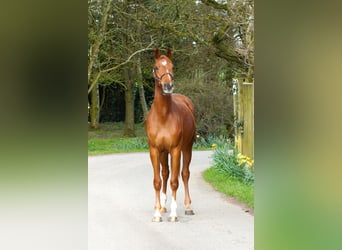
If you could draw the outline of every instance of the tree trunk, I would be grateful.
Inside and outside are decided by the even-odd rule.
[[[141,54],[139,54],[137,58],[136,64],[137,68],[137,74],[138,90],[140,102],[142,108],[143,114],[143,121],[145,122],[147,115],[148,111],[148,107],[147,106],[144,92],[143,79],[142,71],[141,66]],[[142,39],[143,41],[142,34],[143,36],[142,27],[142,23],[138,21],[137,26],[137,43],[140,49],[141,48],[143,47]],[[142,14],[141,7],[143,7],[143,2],[141,2],[141,4],[137,10],[137,19],[140,20],[142,19]]]
[[[132,70],[131,65],[127,65],[124,70],[125,80],[126,84],[125,93],[125,127],[123,135],[126,136],[130,137],[134,137],[136,136],[135,132],[134,115],[134,89],[135,85],[134,83],[134,79],[132,76]]]
[[[112,1],[113,0],[108,0],[106,7],[97,36],[95,43],[91,48],[90,51],[88,67],[88,93],[90,96],[90,127],[94,129],[98,129],[99,125],[100,110],[99,93],[99,89],[98,80],[100,75],[100,71],[95,78],[93,75],[94,73],[93,69],[96,65],[98,55],[100,46],[102,43],[104,34],[106,30],[106,25]]]
[[[144,118],[144,122],[145,121],[148,113],[148,109],[146,101],[144,92],[143,79],[141,67],[140,54],[137,60],[137,76],[138,88],[140,103],[141,104]]]
[[[91,91],[90,94],[90,127],[94,129],[98,129],[99,125],[99,89],[98,85],[95,85]]]
[[[123,72],[125,83],[125,126],[124,130],[123,135],[129,137],[136,137],[135,131],[134,122],[134,92],[135,80],[133,74],[133,67],[132,63],[128,63],[123,66]],[[128,45],[121,50],[122,58],[124,58],[131,53],[130,48],[131,41],[129,33],[123,33],[122,40],[123,44]],[[127,31],[132,28],[131,24],[128,19],[126,19],[124,25]],[[128,10],[128,1],[123,1],[124,9]]]
[[[101,27],[98,32],[97,38],[94,45],[91,47],[90,52],[88,67],[88,89],[92,89],[95,86],[96,82],[91,83],[91,80],[93,72],[93,68],[96,63],[99,51],[99,48],[102,43],[103,37],[106,30],[106,25],[111,5],[112,1],[113,0],[108,0],[107,3],[105,11],[103,17],[101,21]]]

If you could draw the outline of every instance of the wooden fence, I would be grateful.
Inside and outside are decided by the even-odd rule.
[[[235,145],[235,150],[240,153],[254,159],[254,83],[248,83],[243,81],[243,79],[233,79],[233,90],[234,112],[234,123]]]

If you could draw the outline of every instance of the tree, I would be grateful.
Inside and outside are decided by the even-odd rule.
[[[249,0],[239,0],[222,3],[221,1],[205,0],[200,1],[188,0],[181,1],[177,0],[164,1],[150,0],[128,0],[116,1],[92,0],[90,6],[90,19],[89,56],[88,74],[91,73],[88,82],[88,92],[97,85],[114,84],[120,86],[125,92],[125,134],[134,135],[134,97],[139,93],[142,116],[146,115],[148,108],[145,98],[151,99],[151,96],[145,97],[145,89],[153,89],[151,70],[153,62],[152,50],[156,47],[165,48],[172,47],[174,55],[176,90],[184,91],[180,84],[186,84],[194,79],[202,84],[201,89],[218,87],[226,91],[225,95],[229,98],[229,89],[232,77],[244,77],[252,80],[254,73],[254,52],[253,19],[254,2]],[[98,50],[96,60],[92,59],[93,51],[102,31],[103,35]],[[215,93],[215,90],[202,93],[194,98],[201,98],[207,93]],[[105,28],[100,23],[107,16]],[[106,14],[108,4],[112,5]],[[217,120],[223,123],[226,118]],[[191,86],[196,87],[195,83]]]
[[[213,0],[202,0],[203,3],[214,8],[216,14],[219,16],[218,21],[218,29],[214,33],[211,40],[211,44],[216,48],[216,55],[225,59],[229,62],[233,62],[241,71],[243,76],[244,76],[251,81],[254,76],[254,1],[250,0],[230,1],[226,3],[220,3]]]
[[[135,81],[132,66],[133,57],[145,50],[150,49],[151,43],[145,48],[140,48],[135,51],[136,46],[132,37],[135,24],[131,22],[130,14],[135,8],[130,1],[113,2],[112,0],[105,1],[89,1],[89,38],[90,44],[89,48],[88,77],[88,92],[90,95],[90,109],[91,127],[96,128],[98,127],[100,107],[99,106],[99,98],[98,85],[117,84],[121,85],[125,88],[126,108],[125,135],[134,136],[134,90]],[[121,49],[112,49],[116,47]]]
[[[138,88],[140,103],[142,108],[143,114],[143,120],[145,121],[146,118],[148,113],[148,109],[145,97],[144,88],[144,82],[142,70],[141,58],[141,54],[139,54],[138,56],[137,54],[136,64],[137,80]],[[142,39],[143,33],[143,28],[142,24],[139,20],[137,23],[137,43],[140,48],[143,47],[143,37]],[[136,13],[137,19],[138,20],[142,19],[142,7],[144,7],[140,4],[138,8]]]
[[[104,35],[106,31],[106,26],[110,8],[112,0],[107,0],[104,13],[102,17],[97,17],[101,20],[97,30],[89,29],[88,33],[91,37],[92,44],[90,45],[88,53],[89,57],[88,66],[88,95],[90,92],[90,123],[92,128],[97,129],[99,124],[99,109],[100,111],[99,102],[99,93],[98,82],[100,75],[98,72],[96,76],[93,76],[93,70],[98,62],[98,57],[100,46],[103,42]],[[90,5],[88,10],[92,10],[96,13],[99,9],[101,7],[102,1],[91,1],[87,3]],[[88,19],[88,27],[91,28],[93,21],[99,19],[94,19],[90,16]],[[100,5],[96,5],[96,3]]]

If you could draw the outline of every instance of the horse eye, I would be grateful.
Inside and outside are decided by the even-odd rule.
[[[155,72],[157,69],[158,71],[158,67],[154,67]]]

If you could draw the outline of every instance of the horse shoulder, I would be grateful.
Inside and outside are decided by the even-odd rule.
[[[193,115],[195,114],[194,110],[194,106],[192,101],[191,100],[191,99],[184,95],[178,94],[173,94],[173,96],[172,97],[174,102],[179,106],[184,106],[184,104],[186,108],[190,110]]]

